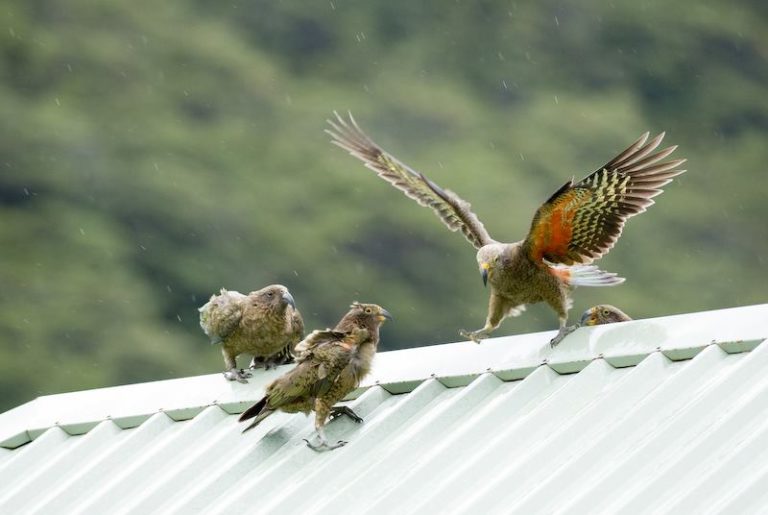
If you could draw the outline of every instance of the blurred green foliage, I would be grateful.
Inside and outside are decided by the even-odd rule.
[[[384,350],[456,341],[458,328],[477,329],[484,321],[486,299],[471,249],[460,235],[448,233],[432,214],[401,195],[330,143],[323,130],[332,110],[352,110],[367,132],[397,156],[469,200],[494,236],[511,242],[524,236],[536,207],[573,174],[581,177],[606,161],[646,130],[667,132],[667,141],[679,145],[690,172],[676,180],[649,213],[631,220],[621,241],[600,266],[629,278],[619,289],[579,289],[572,317],[599,301],[619,305],[636,318],[765,302],[768,235],[765,171],[768,129],[768,4],[759,1],[525,2],[350,2],[230,2],[51,0],[7,0],[0,10],[0,246],[0,408],[7,408],[41,394],[220,371],[223,363],[197,326],[197,307],[222,286],[246,292],[277,281],[290,286],[310,328],[331,325],[353,299],[381,303],[396,316],[383,332]],[[556,328],[555,315],[542,305],[503,325],[498,335]]]

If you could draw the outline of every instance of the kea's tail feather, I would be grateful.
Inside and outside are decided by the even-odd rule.
[[[553,274],[565,281],[568,285],[573,286],[601,287],[618,285],[624,282],[625,279],[617,276],[617,274],[600,270],[595,265],[579,265],[569,266],[549,264]]]
[[[242,422],[249,419],[254,417],[260,414],[262,410],[266,407],[267,401],[267,397],[265,396],[257,402],[242,413],[238,420]]]

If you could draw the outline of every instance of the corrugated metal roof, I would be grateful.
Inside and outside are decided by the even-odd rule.
[[[216,375],[43,397],[0,416],[0,505],[1,513],[224,513],[232,510],[261,513],[751,513],[764,511],[768,501],[768,342],[768,304],[580,329],[553,351],[545,344],[553,333],[497,338],[477,345],[466,342],[380,354],[372,376],[349,403],[366,421],[359,426],[342,417],[328,425],[328,438],[350,440],[346,447],[318,455],[301,441],[312,433],[312,418],[278,413],[244,436],[234,414],[259,396],[265,383],[276,373],[261,374],[248,385],[231,384]]]

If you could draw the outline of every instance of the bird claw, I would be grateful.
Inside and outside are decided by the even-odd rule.
[[[488,334],[483,330],[471,331],[467,331],[462,329],[458,332],[462,337],[472,341],[478,344],[481,343],[482,339]]]
[[[573,332],[581,326],[578,323],[571,326],[561,328],[556,336],[550,340],[550,347],[555,348],[562,340]]]
[[[236,381],[244,384],[248,383],[247,379],[253,376],[250,372],[240,369],[231,369],[223,372],[224,377],[230,381]]]
[[[347,444],[348,442],[343,440],[339,440],[334,444],[330,444],[326,441],[322,439],[319,439],[320,443],[316,444],[311,443],[308,439],[303,439],[303,440],[309,448],[316,452],[323,452],[333,450],[337,448],[341,447]]]

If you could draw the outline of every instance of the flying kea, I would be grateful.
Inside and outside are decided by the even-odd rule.
[[[591,307],[583,313],[580,321],[580,325],[585,326],[591,326],[607,324],[632,320],[632,318],[615,306],[605,304]]]
[[[550,342],[553,347],[578,326],[567,326],[571,290],[576,286],[615,286],[625,280],[590,264],[611,250],[619,237],[627,219],[646,210],[665,185],[684,171],[678,168],[686,159],[664,160],[675,150],[675,146],[656,151],[664,136],[664,132],[650,139],[648,132],[603,166],[579,182],[572,179],[559,188],[536,212],[527,235],[523,240],[504,244],[492,238],[469,204],[453,192],[442,188],[422,174],[412,169],[384,150],[363,132],[350,114],[348,120],[335,113],[335,120],[328,120],[332,142],[363,162],[371,170],[423,206],[430,207],[451,231],[460,231],[477,250],[477,261],[484,284],[491,285],[487,319],[483,328],[471,332],[461,331],[462,336],[478,342],[495,330],[506,317],[519,315],[527,304],[546,302],[559,316],[559,332]]]
[[[349,311],[333,329],[316,330],[296,346],[297,363],[294,368],[275,380],[267,386],[265,396],[241,415],[240,421],[255,419],[243,432],[250,430],[276,410],[291,413],[314,411],[316,433],[312,442],[306,441],[309,447],[317,451],[334,449],[347,443],[343,440],[333,444],[328,443],[324,430],[329,417],[345,415],[357,422],[363,422],[348,406],[333,407],[356,387],[369,371],[379,342],[379,328],[386,319],[391,319],[391,315],[383,308],[375,304],[363,304],[354,302]]]
[[[267,369],[293,361],[292,353],[295,346],[304,337],[304,327],[302,318],[296,307],[293,297],[285,286],[277,284],[268,286],[245,295],[236,291],[229,291],[222,288],[220,294],[214,294],[206,304],[199,308],[200,316],[200,326],[213,344],[221,344],[226,368],[224,374],[227,379],[246,383],[250,373],[237,368],[236,357],[243,353],[253,354],[252,369],[261,366]]]

